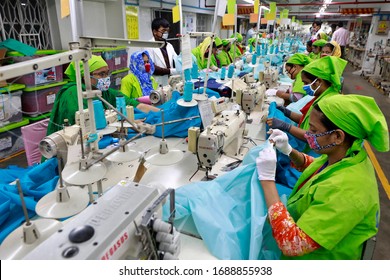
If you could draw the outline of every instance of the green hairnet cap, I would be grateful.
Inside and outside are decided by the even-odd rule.
[[[313,61],[312,60],[312,59],[307,56],[307,55],[299,53],[296,53],[290,57],[286,63],[288,63],[296,65],[306,65]]]
[[[88,60],[89,70],[90,68],[90,73],[94,71],[103,67],[108,66],[108,65],[104,59],[100,56],[92,55],[91,59]],[[68,76],[70,80],[75,81],[76,79],[76,73],[75,64],[73,61],[67,68],[64,73]],[[85,75],[84,74],[83,64],[81,61],[80,64],[81,76]]]
[[[251,38],[249,39],[248,40],[248,44],[252,44],[255,43],[256,39],[257,38]]]
[[[242,42],[243,38],[243,37],[240,33],[236,33],[237,40],[238,42]],[[229,37],[232,38],[236,37],[235,36],[235,34],[233,34]]]
[[[222,45],[222,41],[219,37],[215,37],[214,40],[216,47],[220,47]]]
[[[381,152],[389,151],[389,137],[388,128],[385,117],[372,97],[350,94],[352,95],[334,95],[321,100],[318,104],[321,110],[331,122],[347,133],[359,139],[367,139],[375,149]]]
[[[230,42],[229,40],[225,39],[223,39],[222,42],[223,46],[227,46]]]
[[[347,64],[346,60],[332,56],[326,56],[319,59],[313,61],[304,67],[302,71],[308,72],[316,77],[329,81],[336,90],[341,90],[341,78],[344,70]]]
[[[322,39],[318,40],[317,40],[313,42],[313,46],[322,47],[327,43],[328,43],[326,40]]]

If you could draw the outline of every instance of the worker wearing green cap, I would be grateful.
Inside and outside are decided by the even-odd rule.
[[[196,57],[198,66],[199,69],[203,69],[207,68],[208,59],[210,43],[211,41],[211,37],[208,37],[204,39],[204,40],[199,46],[193,49],[192,50],[192,54]],[[212,54],[210,63],[210,67],[213,71],[217,71],[220,66],[220,62],[216,55],[220,52],[221,52],[222,46],[222,41],[219,37],[215,37],[214,40],[212,50]]]
[[[340,93],[341,85],[341,76],[347,64],[347,61],[333,56],[326,56],[310,63],[302,69],[301,74],[302,81],[304,85],[303,87],[307,94],[315,97],[301,109],[301,114],[293,113],[287,109],[285,109],[284,114],[299,125],[297,127],[275,118],[267,119],[267,122],[270,127],[280,129],[291,134],[297,138],[305,141],[305,133],[309,128],[309,117],[314,105],[315,105],[321,100]]]
[[[389,152],[389,138],[388,127],[384,116],[373,98],[359,95],[334,95],[318,102],[310,115],[310,127],[305,136],[309,145],[320,157],[315,159],[294,149],[288,144],[288,135],[279,130],[273,130],[269,138],[280,152],[288,156],[295,167],[303,171],[288,199],[286,206],[281,203],[275,184],[276,154],[272,146],[261,151],[256,161],[258,174],[266,199],[268,214],[274,237],[285,259],[351,259],[356,260],[361,259],[364,243],[378,232],[380,206],[378,188],[374,168],[362,144],[364,139],[380,152]]]
[[[222,46],[223,44],[222,50],[217,56],[220,62],[220,66],[226,66],[231,64],[232,62],[232,58],[230,54],[231,47],[231,43],[229,40],[225,39],[222,40]]]
[[[301,71],[305,65],[309,64],[312,60],[305,54],[298,53],[291,56],[288,60],[285,65],[285,71],[290,78],[294,80],[291,90],[285,91],[279,89],[276,93],[277,96],[285,100],[285,106],[292,102],[296,102],[307,94],[303,89],[303,83],[301,77]]]
[[[319,59],[321,55],[322,46],[323,47],[326,43],[327,45],[327,41],[323,39],[319,39],[319,40],[314,41],[312,45],[312,53],[309,54],[309,56],[312,60]]]
[[[79,110],[78,103],[78,97],[76,81],[76,71],[75,64],[73,61],[64,72],[69,77],[70,82],[63,86],[56,95],[47,131],[47,136],[61,129],[65,119],[67,119],[69,125],[75,124],[75,113]],[[110,79],[110,73],[108,65],[101,56],[92,55],[88,62],[92,87],[102,91],[102,97],[116,108],[116,97],[120,96],[124,96],[125,98],[126,105],[131,105],[146,113],[152,110],[157,111],[158,109],[150,105],[139,103],[136,99],[131,99],[125,96],[120,92],[109,87],[111,82]],[[84,69],[80,63],[82,79],[84,76]],[[87,100],[84,99],[84,108],[87,108]],[[82,85],[82,89],[85,90],[85,85]],[[104,108],[108,109],[106,105],[103,103]]]
[[[237,39],[230,49],[230,51],[229,52],[232,59],[238,58],[242,56],[244,54],[245,50],[242,46],[241,43],[243,39],[243,36],[239,33],[237,32],[235,37],[235,33],[230,36],[231,39],[235,38]]]

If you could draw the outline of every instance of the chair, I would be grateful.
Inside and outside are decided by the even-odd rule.
[[[29,167],[30,166],[36,163],[41,163],[41,153],[39,150],[39,144],[42,139],[46,136],[49,120],[48,118],[42,120],[23,127],[21,128],[22,136],[24,144],[26,156]]]
[[[374,236],[364,242],[363,246],[363,250],[361,260],[372,260],[376,244],[376,236]]]

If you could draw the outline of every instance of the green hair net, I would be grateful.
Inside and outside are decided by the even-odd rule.
[[[304,67],[302,71],[304,71],[324,80],[329,81],[336,90],[341,90],[341,78],[344,70],[347,64],[346,60],[332,56],[326,56],[319,59],[313,61]]]
[[[298,65],[303,65],[303,66],[308,64],[313,61],[312,60],[312,59],[307,56],[307,55],[299,53],[296,53],[290,57],[286,63],[288,63]]]
[[[222,45],[222,41],[219,37],[215,37],[214,40],[216,47],[220,47]]]
[[[367,139],[376,150],[383,152],[389,151],[389,137],[388,128],[385,117],[372,97],[350,94],[352,95],[334,95],[321,100],[318,104],[321,110],[326,116],[332,122],[341,129],[351,135],[359,139]]]
[[[237,40],[239,43],[242,42],[243,38],[243,36],[239,33],[238,32],[236,33],[237,39]],[[233,34],[229,37],[232,38],[236,37],[235,36],[235,34]]]
[[[227,46],[230,42],[229,40],[225,39],[223,39],[222,42],[223,46]]]
[[[104,59],[100,56],[92,55],[92,57],[88,60],[89,70],[90,68],[90,73],[94,71],[103,67],[108,66],[108,65]],[[67,68],[64,73],[68,76],[71,81],[75,81],[76,79],[76,75],[75,62],[71,62]],[[85,75],[84,74],[83,63],[81,62],[80,64],[81,76]]]
[[[327,43],[328,43],[326,40],[322,39],[318,40],[317,40],[313,42],[313,46],[322,47]]]

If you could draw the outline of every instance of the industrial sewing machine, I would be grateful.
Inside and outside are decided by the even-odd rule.
[[[208,177],[208,173],[218,160],[222,153],[232,157],[238,156],[245,134],[246,113],[240,110],[230,110],[228,111],[223,111],[213,119],[212,124],[208,126],[201,134],[199,128],[194,127],[189,129],[188,150],[197,154],[200,169],[205,167],[206,171],[206,177]]]
[[[262,83],[263,81],[265,85],[267,89],[270,88],[276,87],[277,86],[278,76],[278,70],[275,68],[270,67],[270,62],[264,62],[265,69],[264,72],[264,76],[263,80],[261,78],[260,80]]]
[[[177,259],[180,251],[180,242],[179,233],[173,228],[174,208],[174,189],[168,189],[160,195],[156,188],[138,184],[130,181],[123,180],[110,189],[94,203],[88,207],[28,254],[24,259],[59,260],[70,260],[83,259],[98,260],[121,259]],[[162,211],[162,205],[170,195],[170,214],[169,222],[161,221]]]
[[[172,98],[172,87],[169,85],[167,85],[162,87],[162,86],[157,89],[152,91],[149,96],[150,100],[153,105],[158,106],[163,104]]]

